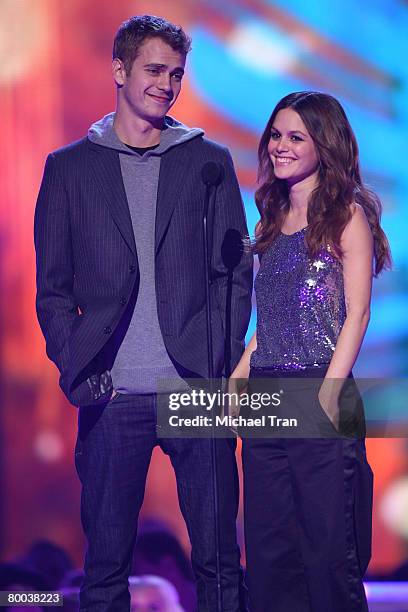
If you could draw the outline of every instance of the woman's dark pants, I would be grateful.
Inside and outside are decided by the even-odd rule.
[[[364,430],[362,406],[353,380],[349,380],[349,392],[343,404],[340,422],[344,436],[339,436],[317,400],[317,393],[321,380],[308,380],[307,371],[299,381],[291,380],[282,410],[286,411],[302,421],[298,432],[287,433],[284,428],[268,437],[244,437],[243,442],[244,497],[247,580],[251,612],[367,612],[367,604],[362,580],[370,559],[371,549],[372,472],[367,461],[364,440],[361,434]],[[287,379],[278,379],[276,371],[251,370],[250,389],[274,392],[288,388]],[[326,370],[319,372],[314,371],[308,376],[323,377]]]

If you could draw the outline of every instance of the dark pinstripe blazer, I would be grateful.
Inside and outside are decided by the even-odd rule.
[[[137,252],[120,166],[119,153],[94,143],[86,138],[48,155],[35,213],[35,240],[37,263],[37,314],[46,341],[47,355],[59,368],[61,388],[74,406],[93,402],[86,380],[90,375],[110,369],[131,318],[137,296],[139,274]],[[228,236],[247,233],[241,196],[228,150],[198,135],[192,140],[171,149],[162,156],[158,189],[155,235],[156,255],[155,278],[159,322],[167,351],[181,374],[194,373],[204,377],[207,371],[204,262],[201,224],[205,188],[200,177],[203,164],[211,160],[222,163],[226,176],[216,191],[213,201],[212,278],[214,354],[215,373],[220,374],[225,362],[226,330],[230,330],[231,366],[237,362],[242,352],[251,306],[252,274],[252,258],[244,254],[237,262],[228,288],[228,259],[237,245]]]

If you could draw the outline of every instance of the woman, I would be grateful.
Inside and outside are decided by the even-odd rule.
[[[258,315],[257,328],[232,376],[236,379],[248,379],[252,390],[259,388],[261,378],[269,380],[271,390],[287,390],[289,380],[297,386],[286,394],[283,410],[298,416],[300,426],[296,435],[243,439],[245,529],[250,612],[330,612],[367,611],[362,579],[370,557],[371,533],[372,473],[366,459],[360,402],[351,375],[369,320],[372,277],[391,264],[389,246],[379,223],[381,208],[378,198],[363,185],[360,174],[356,140],[343,109],[336,99],[323,93],[301,92],[288,95],[278,103],[267,124],[259,145],[259,187],[255,195],[260,217],[256,230],[255,250],[262,260],[255,284]]]

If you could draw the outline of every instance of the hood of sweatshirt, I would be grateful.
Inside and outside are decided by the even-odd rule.
[[[199,128],[189,128],[180,122],[169,116],[165,116],[164,127],[162,131],[159,146],[152,150],[146,152],[143,156],[160,156],[165,152],[172,148],[203,134],[203,130]],[[88,131],[88,138],[93,142],[102,146],[119,151],[124,154],[135,155],[139,155],[126,146],[118,137],[114,129],[113,124],[115,113],[113,112],[106,115],[98,121],[92,124]]]

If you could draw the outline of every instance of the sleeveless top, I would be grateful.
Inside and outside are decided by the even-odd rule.
[[[332,357],[338,337],[346,317],[342,263],[331,254],[329,246],[311,259],[308,254],[305,239],[307,227],[291,235],[280,234],[261,258],[260,268],[255,281],[255,290],[257,302],[257,349],[252,353],[250,364],[252,368],[272,368],[288,370],[299,370],[311,367],[320,367],[328,364]]]

